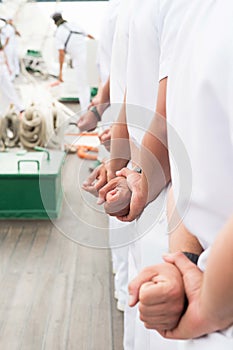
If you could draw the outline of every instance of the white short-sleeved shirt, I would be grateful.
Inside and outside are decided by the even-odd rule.
[[[176,200],[180,194],[181,199],[178,203],[178,209],[188,229],[197,236],[204,248],[208,248],[213,242],[216,236],[233,212],[233,148],[232,139],[233,105],[232,101],[233,91],[233,47],[232,43],[233,23],[233,0],[216,0],[191,0],[190,7],[177,39],[171,71],[168,80],[167,103],[167,117],[168,121],[178,133],[183,142],[189,157],[192,171],[192,189],[191,198],[187,197],[186,192],[181,190],[185,183],[180,183],[173,163],[171,169],[174,192]],[[176,152],[175,145],[169,141],[173,138],[168,134],[168,140],[172,152]],[[188,212],[184,213],[188,204]]]
[[[100,37],[98,46],[97,59],[97,66],[99,71],[101,82],[104,84],[107,80],[109,78],[110,72],[111,61],[112,49],[114,34],[119,10],[120,0],[110,0],[108,6],[108,7],[103,23]]]
[[[87,33],[78,25],[74,23],[64,22],[64,23],[58,26],[55,33],[55,43],[57,50],[62,50],[66,49],[66,52],[71,55],[72,58],[78,57],[80,50],[85,49],[86,45],[86,43],[85,39],[87,35]],[[82,34],[71,34],[70,38],[66,47],[65,49],[65,44],[70,33],[70,31],[74,31]]]
[[[134,0],[121,0],[118,15],[115,32],[113,41],[112,52],[112,56],[110,74],[110,97],[111,103],[123,103],[124,97],[126,86],[127,63],[128,53],[129,24],[131,13],[131,7]]]
[[[178,0],[174,1],[168,0],[160,0],[159,11],[159,20],[158,27],[160,46],[159,74],[159,81],[167,77],[168,77],[172,60],[173,52],[176,41],[177,36],[180,30],[181,24],[188,9],[190,2],[189,0]]]
[[[135,141],[140,145],[144,133],[148,128],[155,111],[158,91],[159,81],[168,76],[173,49],[177,33],[188,5],[188,0],[178,0],[174,2],[170,0],[150,0],[143,2],[139,0],[135,0],[132,12],[132,18],[130,26],[130,34],[127,73],[127,103],[130,109],[127,118],[130,134]],[[131,105],[143,107],[144,111],[144,117],[142,114],[139,107],[139,113],[135,116],[135,108],[132,109]],[[131,127],[131,125],[136,125],[136,127]]]
[[[158,28],[159,8],[159,0],[148,0],[145,2],[138,0],[134,0],[130,24],[129,35],[128,61],[127,66],[127,86],[126,103],[127,123],[130,136],[133,140],[139,146],[145,133],[149,126],[154,114],[156,103],[159,81],[159,66],[160,48]]]
[[[8,42],[7,46],[14,46],[16,42],[16,37],[15,30],[13,26],[9,24],[7,24],[2,28],[0,37],[1,37],[2,44],[4,45],[7,39],[9,38],[9,42]]]

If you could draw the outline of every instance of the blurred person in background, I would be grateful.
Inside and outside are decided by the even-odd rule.
[[[20,34],[13,23],[13,21],[12,17],[8,17],[6,20],[6,24],[1,30],[1,39],[2,43],[11,71],[11,80],[14,80],[16,76],[18,76],[20,72],[20,68],[18,52],[17,45],[17,36],[20,36]]]
[[[11,78],[12,72],[5,53],[3,45],[2,45],[0,41],[0,101],[1,99],[0,106],[0,114],[4,113],[3,107],[9,108],[8,107],[12,104],[14,105],[16,112],[21,113],[24,109],[24,107],[17,93],[11,80],[13,80]]]
[[[77,90],[80,103],[81,110],[84,110],[88,108],[90,101],[90,88],[88,84],[87,75],[86,59],[87,51],[86,42],[86,38],[93,39],[95,38],[86,32],[77,24],[68,22],[64,20],[61,13],[56,12],[51,16],[54,22],[57,27],[55,34],[55,41],[56,47],[59,53],[59,81],[63,83],[63,67],[65,58],[65,54],[68,53],[72,60],[72,64],[74,68],[77,81]]]

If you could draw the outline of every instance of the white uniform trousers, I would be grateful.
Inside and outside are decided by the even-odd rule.
[[[12,45],[7,45],[5,49],[5,53],[12,73],[11,77],[12,81],[18,74],[19,76],[20,71],[19,60],[16,48]]]
[[[130,247],[131,253],[134,260],[134,265],[137,270],[134,274],[138,274],[141,270],[147,266],[149,266],[163,262],[162,254],[168,251],[167,217],[166,216],[166,190],[161,192],[158,198],[147,206],[136,224],[137,230],[137,234],[142,237]],[[134,334],[134,340],[133,347],[124,350],[139,350],[143,349],[148,350],[178,350],[178,341],[169,340],[163,339],[155,330],[149,330],[145,328],[143,322],[140,321],[138,311],[135,319]]]
[[[178,350],[217,350],[221,349],[228,350],[232,350],[233,348],[233,327],[231,327],[231,328],[224,332],[216,332],[206,336],[201,337],[196,339],[184,341],[180,344]]]
[[[16,111],[18,112],[23,111],[24,107],[18,95],[12,82],[11,83],[10,75],[8,72],[7,68],[5,65],[1,65],[0,68],[0,93],[1,97],[0,112],[3,113],[8,109],[10,104],[14,104]]]
[[[127,303],[128,278],[128,253],[129,247],[127,243],[129,243],[133,234],[133,229],[134,225],[127,223],[123,223],[113,217],[109,217],[109,242],[111,249],[112,253],[112,257],[113,269],[115,273],[114,283],[115,283],[115,293],[118,299],[119,303],[123,306]]]

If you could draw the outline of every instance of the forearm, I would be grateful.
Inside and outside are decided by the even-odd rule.
[[[61,76],[62,74],[63,67],[65,56],[65,51],[63,50],[59,50],[59,72]]]
[[[168,152],[167,139],[166,112],[166,87],[167,79],[165,79],[160,82],[156,108],[156,112],[150,126],[143,139],[140,155],[140,165],[143,170],[142,185],[144,189],[148,194],[148,202],[154,200],[165,186],[170,182],[170,168]]]
[[[9,65],[8,60],[4,51],[4,57],[5,63],[7,67],[9,74],[11,74],[11,70]]]
[[[218,325],[223,329],[233,324],[233,251],[233,215],[231,218],[219,234],[213,245],[207,262],[207,266],[204,275],[204,279],[201,291],[201,306],[204,310],[205,314],[210,316],[213,320]]]
[[[109,105],[110,103],[110,78],[108,78],[108,79],[104,85],[102,85],[100,97],[100,101],[98,107],[97,105],[97,109],[100,115],[102,116],[103,113]]]
[[[126,122],[126,117],[125,104],[123,104],[119,115],[117,120],[112,127],[111,132],[111,148],[110,159],[108,163],[108,177],[113,177],[116,171],[121,169],[127,165],[131,157],[129,138],[128,130]]]
[[[91,34],[87,34],[87,37],[90,39],[95,40],[95,39]]]
[[[9,42],[9,38],[7,38],[3,47],[5,49]]]
[[[170,181],[170,168],[167,148],[165,143],[161,139],[166,137],[166,133],[165,129],[163,125],[164,121],[160,120],[161,116],[155,116],[150,127],[150,132],[147,132],[143,140],[140,155],[140,166],[143,170],[142,185],[144,189],[148,194],[148,203],[155,199],[159,195],[161,191]],[[160,130],[160,135],[158,135],[158,128],[162,128]]]
[[[198,240],[192,233],[190,233],[184,225],[177,211],[173,194],[172,187],[169,191],[167,199],[167,211],[168,223],[169,245],[169,249],[170,253],[180,252],[179,251],[192,253],[198,255],[198,256],[202,253],[203,249]]]

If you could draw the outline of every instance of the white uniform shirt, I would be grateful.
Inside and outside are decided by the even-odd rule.
[[[188,4],[187,0],[177,0],[175,3],[170,0],[148,0],[146,3],[139,0],[134,1],[135,6],[132,15],[132,20],[130,26],[130,35],[127,74],[127,104],[144,108],[144,116],[139,112],[136,116],[135,113],[128,113],[127,120],[131,137],[140,145],[144,134],[148,128],[155,111],[158,91],[159,81],[168,76],[172,57],[173,49],[177,33],[179,31],[180,23],[187,8]],[[130,127],[135,124],[137,127]]]
[[[109,77],[110,73],[111,60],[112,50],[113,41],[118,14],[120,2],[122,0],[110,0],[108,6],[107,12],[103,23],[99,42],[97,56],[97,66],[99,71],[100,77],[102,84],[106,82]]]
[[[3,45],[5,45],[6,40],[9,39],[8,43],[6,47],[6,48],[13,47],[16,45],[16,35],[15,30],[13,26],[9,24],[7,24],[2,28],[1,33],[1,40]]]
[[[6,59],[4,53],[4,51],[2,50],[0,50],[0,66],[2,66],[6,65]]]
[[[3,50],[0,50],[0,74],[4,74],[2,73],[7,74],[5,73],[9,74],[9,73],[6,62],[6,58],[5,54]]]
[[[233,105],[232,101],[233,91],[233,47],[232,42],[233,24],[232,20],[233,12],[233,2],[229,0],[224,1],[224,6],[222,0],[193,0],[190,4],[190,11],[187,16],[178,37],[171,74],[168,80],[167,107],[168,120],[179,134],[187,150],[192,170],[192,191],[191,198],[188,198],[185,191],[179,191],[178,177],[173,175],[173,186],[176,199],[181,194],[181,200],[178,204],[178,208],[182,217],[188,203],[189,208],[184,218],[184,222],[188,229],[197,236],[204,248],[209,248],[219,231],[233,212],[233,150],[232,139]],[[172,164],[172,176],[176,171]],[[171,149],[175,152],[174,145],[171,144]]]
[[[130,136],[139,147],[145,132],[148,128],[154,114],[156,103],[159,80],[159,64],[160,50],[158,32],[159,0],[147,0],[147,2],[143,2],[139,0],[135,0],[132,12],[132,16],[129,33],[129,46],[127,70],[127,93],[126,97],[127,109],[127,123]]]
[[[170,58],[176,29],[171,20],[171,26],[172,30],[165,33],[163,27],[170,28],[170,24],[167,19],[167,13],[171,6],[171,1],[155,0],[146,0],[148,1],[135,0],[131,19],[129,35],[129,46],[127,72],[127,87],[126,102],[127,122],[129,133],[131,140],[131,152],[133,160],[137,162],[140,147],[143,137],[149,126],[155,114],[159,81],[168,75]],[[166,215],[166,189],[158,197],[146,207],[138,220],[136,221],[135,230],[141,238],[135,242],[131,249],[131,257],[134,268],[131,272],[133,276],[137,275],[142,268],[162,262],[162,254],[168,251],[168,241]],[[144,326],[137,315],[135,326],[135,336],[134,349],[161,349],[165,350],[172,349],[177,349],[177,341],[168,341],[159,336],[156,332],[149,332]],[[163,68],[160,72],[160,61]],[[166,37],[166,43],[161,39]]]
[[[113,42],[112,55],[110,75],[110,97],[111,103],[123,103],[126,85],[127,62],[128,54],[129,18],[131,13],[131,8],[133,0],[121,0],[121,3],[119,7],[119,14],[117,20],[115,32]]]
[[[58,26],[55,33],[55,43],[57,50],[66,50],[66,51],[73,59],[78,57],[81,51],[86,49],[86,40],[87,33],[78,25],[73,23],[65,22],[64,23]],[[66,47],[65,49],[65,44],[70,33],[70,31],[80,32],[82,34],[74,34],[76,33],[71,34],[70,38]]]

